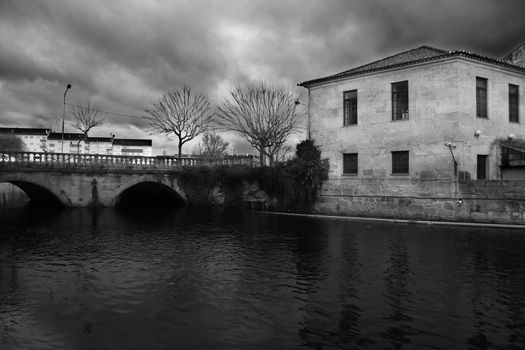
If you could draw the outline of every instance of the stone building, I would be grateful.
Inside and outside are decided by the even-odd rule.
[[[449,51],[423,46],[336,74],[307,81],[298,84],[308,89],[308,131],[311,138],[321,147],[323,157],[329,158],[330,172],[321,203],[335,211],[362,214],[368,205],[382,213],[373,203],[387,201],[396,208],[398,200],[408,200],[411,207],[422,198],[422,205],[443,207],[442,200],[455,200],[462,196],[460,183],[470,180],[494,180],[522,178],[524,172],[509,168],[509,163],[502,162],[502,144],[512,145],[512,140],[525,139],[525,128],[523,94],[525,79],[524,44],[502,60],[460,50]],[[453,219],[457,213],[440,213],[438,209],[433,217]]]

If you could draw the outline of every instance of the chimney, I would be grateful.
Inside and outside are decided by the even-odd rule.
[[[502,58],[502,60],[506,62],[511,64],[516,65],[523,67],[525,67],[525,43],[522,44],[517,48],[507,55]]]

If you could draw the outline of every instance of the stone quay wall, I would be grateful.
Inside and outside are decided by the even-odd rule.
[[[443,221],[461,221],[481,223],[519,224],[525,224],[525,181],[513,180],[467,180],[459,182],[432,180],[401,179],[393,183],[371,180],[365,181],[357,180],[341,182],[334,180],[329,180],[324,184],[316,211],[322,214],[416,220]]]

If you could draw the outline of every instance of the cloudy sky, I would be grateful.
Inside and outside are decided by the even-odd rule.
[[[92,132],[91,136],[108,136],[113,133],[122,138],[153,138],[155,153],[175,152],[175,143],[166,137],[148,134],[143,111],[165,91],[187,85],[207,95],[214,104],[224,99],[232,83],[262,80],[283,84],[294,90],[305,102],[306,90],[295,85],[299,82],[345,70],[405,50],[424,45],[450,50],[461,49],[500,58],[525,41],[525,0],[299,0],[295,1],[279,0],[110,0],[0,0],[0,126],[50,127],[59,132],[61,123],[63,93],[68,82],[74,86],[67,94],[67,103],[97,103],[101,109],[129,116],[105,115],[105,124]],[[250,150],[238,136],[223,134],[239,154]],[[183,151],[191,152],[192,143]]]

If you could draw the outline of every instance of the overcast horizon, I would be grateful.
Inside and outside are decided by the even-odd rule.
[[[60,132],[63,93],[68,82],[73,85],[67,96],[67,103],[95,103],[103,110],[129,116],[105,114],[105,125],[90,132],[90,136],[108,136],[115,133],[119,138],[152,138],[155,154],[176,152],[176,142],[165,136],[149,134],[147,124],[141,117],[146,109],[167,90],[181,88],[184,84],[208,96],[212,104],[220,103],[227,95],[231,84],[261,80],[282,84],[297,93],[302,101],[306,102],[306,89],[296,86],[300,82],[339,72],[410,49],[425,45],[448,50],[461,49],[500,59],[525,41],[525,0],[437,0],[299,1],[195,1],[72,1],[52,0],[30,1],[0,0],[0,127],[50,127]],[[256,153],[239,136],[221,132],[237,153]],[[191,153],[194,142],[184,146],[183,153]],[[74,132],[70,126],[65,131]],[[303,133],[296,138],[305,138]]]

